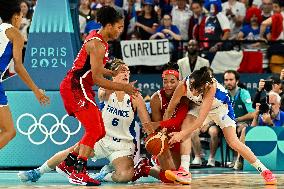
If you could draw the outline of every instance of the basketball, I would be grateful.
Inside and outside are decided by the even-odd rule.
[[[146,149],[150,154],[158,156],[162,154],[164,151],[164,150],[169,148],[168,139],[166,135],[162,132],[154,132],[147,137],[145,141],[145,145]]]

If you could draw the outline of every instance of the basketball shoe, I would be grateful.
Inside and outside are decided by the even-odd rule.
[[[265,180],[265,184],[269,185],[273,185],[277,184],[277,180],[275,176],[270,170],[266,170],[262,172],[261,175],[264,179]]]
[[[185,168],[181,167],[176,171],[168,170],[165,171],[165,175],[167,179],[174,182],[175,183],[187,185],[191,184],[191,173],[183,169]]]
[[[151,169],[149,162],[149,160],[145,157],[141,157],[143,158],[140,158],[134,167],[134,175],[132,179],[132,182],[134,182],[140,178],[143,177],[147,177],[149,175],[150,167]]]
[[[61,162],[57,167],[56,165],[56,169],[57,173],[58,173],[63,176],[68,177],[70,176],[75,168],[72,164],[72,166],[68,166],[66,165],[66,161]]]
[[[114,169],[111,165],[107,164],[109,165],[106,165],[101,169],[99,173],[93,174],[89,174],[91,178],[92,178],[101,182],[102,182],[106,181],[104,179],[107,174],[110,173],[114,171]]]
[[[29,181],[34,182],[38,181],[38,180],[41,176],[41,174],[39,170],[38,169],[34,169],[34,170],[25,171],[21,171],[17,174],[19,178],[22,182],[26,182]]]

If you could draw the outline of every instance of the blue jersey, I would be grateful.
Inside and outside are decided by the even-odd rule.
[[[13,47],[12,43],[8,38],[6,34],[6,30],[13,27],[11,24],[3,23],[1,24],[0,25],[0,107],[2,106],[6,106],[8,103],[6,95],[2,85],[2,79],[4,75],[4,74],[9,67],[10,62],[13,56]]]
[[[13,47],[12,43],[8,38],[6,35],[6,30],[14,26],[10,25],[12,24],[3,23],[1,24],[0,25],[0,74],[1,74],[0,78],[0,82],[1,82],[5,72],[8,69],[9,65],[10,62],[13,56]]]

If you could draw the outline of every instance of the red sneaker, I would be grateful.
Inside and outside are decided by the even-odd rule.
[[[191,183],[191,173],[183,169],[185,168],[181,167],[176,171],[168,170],[165,171],[165,175],[167,179],[174,182],[175,183],[186,185],[192,184]]]
[[[61,162],[57,167],[56,165],[56,169],[57,173],[58,173],[63,176],[68,177],[70,176],[75,168],[74,166],[67,166],[65,161]]]
[[[78,172],[74,170],[70,176],[69,177],[69,183],[77,185],[88,186],[98,186],[102,184],[100,182],[96,180],[91,178],[86,171],[84,171],[77,173]]]
[[[140,158],[134,167],[134,175],[132,179],[132,182],[134,182],[140,178],[142,177],[146,177],[150,174],[146,171],[147,167],[150,168],[149,160],[145,157],[141,157],[143,158]]]
[[[277,180],[275,176],[270,170],[266,170],[262,172],[261,175],[264,179],[265,180],[265,184],[269,185],[273,185],[277,184]]]

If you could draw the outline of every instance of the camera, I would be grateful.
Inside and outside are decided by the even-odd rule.
[[[268,92],[272,90],[273,80],[264,80],[265,84],[264,85],[264,90]]]
[[[270,113],[270,105],[266,102],[261,102],[259,108],[259,114]]]

